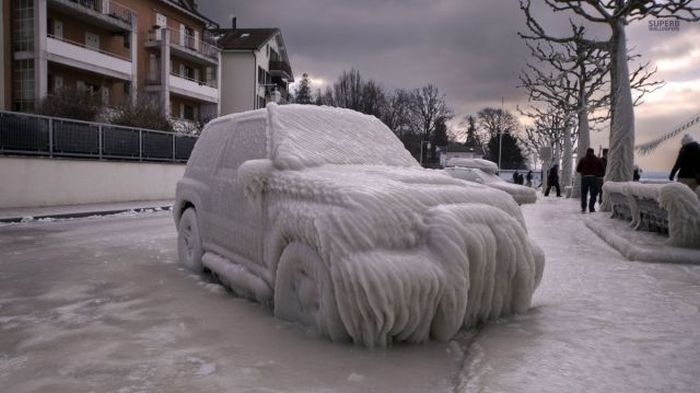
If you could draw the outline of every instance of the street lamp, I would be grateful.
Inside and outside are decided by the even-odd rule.
[[[429,151],[431,147],[430,141],[422,140],[421,139],[420,152],[420,165],[423,166],[423,145],[426,144],[427,151]]]

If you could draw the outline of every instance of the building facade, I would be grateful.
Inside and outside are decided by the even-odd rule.
[[[171,118],[192,121],[204,121],[217,116],[220,111],[220,71],[221,53],[208,32],[217,25],[197,11],[196,2],[189,0],[0,0],[3,18],[1,36],[3,44],[0,56],[3,68],[1,108],[7,110],[30,111],[43,99],[64,89],[76,89],[94,93],[106,106],[122,104],[127,100],[134,102],[142,95],[161,102],[165,114]]]
[[[262,108],[269,102],[285,103],[288,99],[288,87],[294,80],[285,44],[280,30],[275,28],[240,29],[235,27],[235,18],[231,29],[219,29],[214,32],[217,36],[217,42],[222,51],[221,57],[222,85],[226,86],[221,95],[221,115],[226,114]]]

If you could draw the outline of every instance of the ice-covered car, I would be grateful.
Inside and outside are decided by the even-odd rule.
[[[453,177],[486,185],[506,192],[511,195],[519,205],[531,203],[535,203],[537,199],[536,191],[532,188],[507,182],[501,178],[496,174],[498,169],[497,165],[493,162],[481,159],[453,159],[448,162],[444,171]]]
[[[265,109],[221,117],[207,124],[192,153],[184,176],[177,186],[174,216],[178,231],[179,260],[193,271],[210,270],[219,280],[239,294],[272,306],[277,317],[305,325],[336,341],[349,340],[368,346],[383,346],[397,341],[420,342],[430,338],[448,340],[462,327],[527,309],[543,272],[544,258],[542,251],[529,240],[521,211],[507,193],[421,168],[391,131],[374,117],[344,109],[296,105],[279,106],[271,104]]]

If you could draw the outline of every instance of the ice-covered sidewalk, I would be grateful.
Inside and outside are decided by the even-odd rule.
[[[150,209],[165,209],[172,206],[174,200],[154,200],[150,201],[139,201],[69,205],[37,207],[0,208],[0,222],[17,222],[38,219],[50,219],[73,218],[85,217],[95,215],[102,215],[115,214],[130,211],[140,211]]]
[[[527,314],[486,326],[470,346],[458,391],[509,392],[698,392],[700,387],[697,377],[700,365],[700,266],[640,263],[628,261],[587,228],[578,207],[578,201],[541,197],[537,204],[522,206],[531,235],[545,250],[546,264],[543,280],[534,297],[532,309]]]

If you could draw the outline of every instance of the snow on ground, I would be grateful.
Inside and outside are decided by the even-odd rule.
[[[188,392],[449,392],[457,382],[459,392],[698,392],[697,374],[700,355],[700,266],[628,262],[584,226],[577,201],[542,196],[536,204],[522,207],[532,238],[544,248],[548,262],[530,312],[485,326],[472,342],[460,374],[462,346],[456,341],[370,351],[324,340],[273,318],[269,310],[232,296],[216,285],[205,282],[177,267],[172,216],[166,212],[136,215],[0,226],[0,385],[2,392]]]
[[[449,392],[456,381],[461,350],[457,343],[431,343],[371,351],[321,339],[297,326],[278,321],[268,309],[233,297],[219,286],[208,283],[178,267],[176,257],[175,232],[171,213],[159,213],[6,225],[0,227],[0,391],[17,393],[43,391],[58,392],[390,392]]]
[[[577,201],[560,198],[543,198],[536,204],[522,207],[532,238],[543,247],[547,261],[543,279],[533,299],[533,308],[526,314],[485,327],[469,347],[459,391],[514,392],[697,392],[700,387],[697,377],[700,359],[700,266],[653,264],[628,261],[585,228]]]

